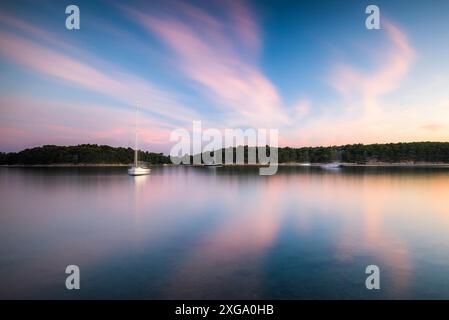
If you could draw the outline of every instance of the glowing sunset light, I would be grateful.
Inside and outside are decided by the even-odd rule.
[[[327,12],[333,12],[333,18],[323,11],[319,26],[303,15],[316,9],[315,5],[298,3],[287,8],[280,4],[257,4],[249,1],[209,3],[205,5],[183,2],[132,3],[106,7],[100,20],[83,10],[83,22],[80,30],[68,31],[63,25],[55,27],[57,13],[51,9],[34,12],[29,8],[11,3],[2,3],[0,19],[1,107],[0,128],[1,132],[0,151],[13,151],[44,144],[105,143],[127,147],[132,139],[130,124],[134,101],[142,101],[142,148],[167,153],[170,147],[169,134],[176,128],[189,128],[193,120],[200,120],[208,127],[222,129],[231,127],[274,128],[279,130],[280,146],[307,146],[367,143],[426,141],[449,141],[449,133],[449,63],[443,57],[449,55],[449,44],[438,40],[443,26],[449,23],[441,13],[427,18],[428,12],[420,9],[423,4],[413,3],[405,15],[399,5],[384,1],[378,2],[383,14],[381,30],[366,30],[364,22],[364,5],[338,10],[330,3]],[[414,25],[417,15],[428,23],[423,30]],[[449,4],[439,2],[437,12],[444,12]],[[430,40],[424,33],[431,29],[434,35]],[[87,1],[79,1],[79,7],[88,6]],[[435,32],[433,24],[440,26]]]

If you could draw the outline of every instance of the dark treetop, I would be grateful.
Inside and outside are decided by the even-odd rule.
[[[24,150],[17,153],[0,153],[0,164],[17,165],[30,165],[41,164],[45,165],[56,164],[128,164],[133,162],[134,156],[134,151],[130,148],[113,147],[105,145],[87,144],[73,146],[62,146],[48,145]],[[153,164],[157,164],[170,163],[170,159],[166,156],[160,153],[154,153],[139,151],[139,160]]]
[[[323,163],[337,161],[352,163],[383,162],[389,163],[410,162],[449,163],[449,142],[414,142],[408,143],[373,144],[368,145],[358,144],[340,146],[320,147],[307,147],[297,148],[283,147],[278,149],[279,163],[298,162]],[[133,162],[133,149],[92,144],[85,144],[74,146],[61,146],[49,145],[28,149],[15,153],[0,153],[0,165],[35,165],[40,164],[44,165],[57,164],[128,164]],[[171,163],[170,158],[162,153],[155,153],[139,151],[139,160],[153,164],[160,164]],[[244,150],[246,163],[248,147],[244,146]],[[224,157],[224,149],[215,152],[222,152]],[[236,148],[232,149],[235,157]]]

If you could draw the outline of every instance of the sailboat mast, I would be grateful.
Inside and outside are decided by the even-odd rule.
[[[138,118],[138,104],[136,104],[135,121],[135,142],[134,159],[134,166],[137,167],[138,165],[138,122],[137,124]]]

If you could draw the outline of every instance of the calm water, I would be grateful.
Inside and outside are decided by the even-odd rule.
[[[280,168],[277,175],[269,177],[259,176],[256,168],[196,168],[168,167],[154,168],[151,176],[134,178],[127,176],[125,168],[0,168],[0,298],[210,298],[280,298],[287,299],[310,298],[449,298],[449,169],[392,169],[358,168],[327,171],[317,168]],[[368,291],[365,287],[365,267],[371,264],[379,265],[381,273],[381,291]],[[81,290],[65,290],[65,267],[71,264],[79,265],[81,272]]]

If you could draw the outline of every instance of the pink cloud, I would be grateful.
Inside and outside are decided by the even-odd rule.
[[[178,121],[188,121],[197,115],[194,111],[178,103],[172,95],[163,91],[150,82],[132,74],[128,73],[113,66],[103,63],[108,71],[99,70],[91,65],[98,65],[100,60],[76,49],[70,51],[75,51],[77,55],[91,60],[92,64],[72,57],[28,39],[8,32],[0,31],[0,55],[18,64],[22,65],[39,74],[45,76],[109,96],[129,105],[134,105],[138,100],[143,107],[160,116]],[[45,31],[13,17],[0,15],[0,21],[11,27],[31,34],[61,49],[67,50],[73,47]]]
[[[287,123],[288,119],[282,107],[282,102],[276,88],[266,76],[254,65],[245,61],[238,49],[234,39],[242,36],[248,39],[250,46],[257,46],[256,42],[260,41],[257,34],[255,24],[243,9],[239,9],[239,14],[236,18],[242,28],[246,28],[247,32],[241,31],[240,35],[231,35],[226,32],[226,25],[220,20],[199,9],[188,6],[181,6],[176,14],[172,16],[156,16],[129,9],[130,14],[148,31],[157,35],[173,50],[184,73],[197,84],[199,84],[203,93],[214,101],[217,106],[222,106],[228,113],[228,119],[234,124],[242,125],[269,126]],[[187,22],[175,16],[187,16]],[[233,4],[233,11],[237,10]]]
[[[13,16],[9,16],[0,12],[0,23],[1,23],[11,28],[22,32],[28,36],[33,36],[43,41],[48,44],[68,51],[80,53],[77,47],[70,44],[59,39],[57,35],[53,33],[47,31],[33,25],[23,20],[17,18]]]
[[[311,110],[311,102],[308,100],[301,100],[297,102],[293,109],[295,118],[299,119],[303,118],[309,114]]]
[[[14,150],[18,147],[22,148],[50,143],[55,144],[67,144],[90,143],[111,144],[115,146],[132,146],[134,142],[134,127],[135,121],[134,112],[122,108],[86,103],[73,103],[22,97],[0,97],[0,105],[7,106],[9,111],[0,119],[1,147],[10,150]],[[166,152],[166,146],[160,145],[167,142],[172,128],[150,118],[144,117],[139,121],[140,132],[139,136],[140,146],[146,149],[155,149]]]
[[[422,126],[421,127],[421,128],[429,131],[438,131],[443,129],[447,126],[442,124],[436,123],[428,123],[430,124],[426,124]]]
[[[383,25],[388,42],[388,47],[380,49],[383,53],[382,60],[378,61],[378,67],[369,72],[358,69],[352,65],[338,64],[330,78],[330,85],[340,93],[340,98],[329,108],[324,110],[321,114],[316,116],[313,121],[302,124],[299,129],[293,128],[284,132],[288,137],[280,140],[291,145],[338,145],[350,143],[374,143],[421,140],[423,137],[404,128],[410,127],[410,123],[413,119],[407,119],[406,114],[394,114],[387,106],[382,99],[385,95],[398,89],[410,70],[416,58],[416,54],[405,32],[391,22],[385,21]]]
[[[243,45],[248,47],[253,50],[258,51],[261,46],[261,40],[260,31],[258,25],[255,20],[254,14],[252,13],[248,3],[244,1],[227,1],[226,3],[229,7],[230,14],[234,21],[234,31],[238,36],[240,40]]]
[[[99,93],[130,106],[139,101],[146,112],[142,112],[142,142],[161,145],[168,142],[169,131],[176,126],[191,128],[191,120],[201,120],[217,128],[244,126],[279,128],[281,145],[343,144],[357,142],[389,142],[393,140],[418,140],[424,137],[437,138],[447,134],[447,127],[436,126],[431,118],[417,122],[409,115],[392,113],[384,102],[384,97],[399,88],[409,72],[416,58],[416,54],[404,30],[388,21],[383,21],[384,32],[389,45],[382,49],[382,59],[373,71],[366,71],[349,64],[338,64],[330,77],[330,84],[340,95],[331,108],[326,109],[320,114],[314,113],[313,121],[307,121],[317,103],[311,100],[302,100],[287,109],[278,90],[257,64],[257,57],[262,47],[261,33],[252,11],[246,2],[234,1],[212,3],[220,8],[221,18],[188,3],[178,2],[172,7],[173,11],[160,14],[126,9],[129,14],[150,33],[160,38],[173,53],[177,64],[192,86],[208,98],[219,111],[220,119],[215,123],[179,102],[173,94],[163,90],[150,81],[127,72],[116,66],[108,64],[72,46],[55,35],[16,18],[0,14],[0,23],[20,33],[0,30],[0,56],[20,65],[41,76]],[[7,107],[2,98],[2,114],[3,120],[0,124],[7,140],[23,142],[20,133],[44,141],[44,136],[71,139],[78,135],[103,141],[123,142],[129,134],[128,128],[132,123],[116,121],[130,117],[105,106],[94,106],[92,119],[88,119],[89,108],[82,103],[71,104],[67,103],[59,104],[53,101],[26,101],[26,108],[21,108],[23,123],[18,124],[16,133],[8,129],[20,116],[8,123],[10,111],[17,103],[17,96],[12,105]],[[116,125],[95,128],[98,119],[110,121]],[[31,109],[37,121],[34,125],[27,117]],[[88,129],[75,127],[76,118]]]
[[[404,31],[389,21],[385,21],[383,25],[391,45],[383,59],[378,69],[370,73],[360,71],[353,67],[348,65],[339,65],[336,69],[336,73],[332,75],[331,85],[341,93],[346,99],[362,99],[356,102],[361,106],[368,112],[380,112],[377,102],[378,98],[396,89],[409,70],[416,56],[415,52],[410,43]]]
[[[138,102],[142,111],[151,111],[151,116],[145,112],[141,112],[141,141],[143,146],[155,146],[160,150],[166,151],[170,133],[176,123],[184,124],[199,116],[195,111],[178,103],[171,93],[166,92],[147,80],[127,72],[71,45],[53,34],[12,16],[0,14],[0,22],[9,28],[0,32],[0,56],[13,63],[23,66],[32,72],[44,77],[99,93],[132,107]],[[101,106],[87,105],[81,102],[72,103],[48,100],[30,99],[23,97],[1,97],[2,119],[0,123],[2,131],[1,149],[9,150],[43,144],[54,143],[66,144],[92,142],[120,145],[128,145],[133,136],[128,128],[134,128],[134,122],[129,123],[128,118],[134,116],[134,112],[126,112],[112,106]],[[32,36],[35,40],[30,40],[27,36]],[[12,30],[19,32],[15,35]],[[29,117],[33,113],[33,120]],[[16,130],[9,130],[12,126]],[[18,35],[22,33],[26,36]]]

